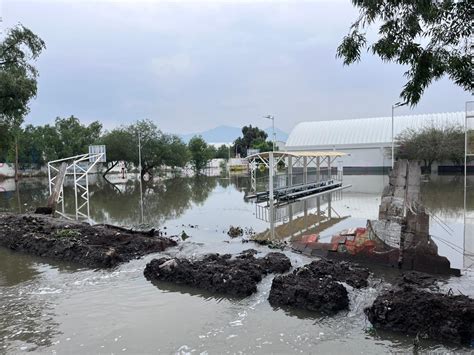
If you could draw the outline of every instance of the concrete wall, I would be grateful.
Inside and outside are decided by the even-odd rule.
[[[14,166],[6,163],[1,163],[0,161],[0,177],[14,177]]]

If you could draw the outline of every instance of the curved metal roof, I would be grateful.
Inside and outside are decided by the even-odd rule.
[[[290,150],[295,149],[307,149],[310,147],[327,147],[342,146],[365,145],[382,145],[391,143],[391,116],[387,117],[382,117],[355,119],[323,121],[319,121],[303,122],[296,125],[290,134],[285,147]],[[419,129],[426,126],[433,125],[439,127],[456,124],[464,126],[465,118],[465,112],[454,112],[450,113],[440,113],[415,115],[395,116],[394,121],[394,128],[395,136],[408,128]]]
[[[333,151],[324,151],[320,152],[316,151],[300,151],[296,152],[290,151],[292,152],[286,151],[274,151],[273,154],[275,158],[280,157],[284,157],[289,156],[298,158],[299,157],[328,157],[326,156],[335,157],[339,157],[347,155],[346,153]],[[256,158],[265,158],[265,159],[269,158],[270,152],[263,152],[261,153],[255,153],[246,157],[250,160]]]

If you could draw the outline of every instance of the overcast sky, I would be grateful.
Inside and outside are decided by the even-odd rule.
[[[160,2],[156,1],[106,1],[0,0],[0,8],[3,30],[20,22],[46,41],[47,48],[36,63],[40,73],[37,98],[32,101],[27,123],[40,124],[53,122],[55,117],[74,115],[86,122],[100,120],[107,129],[142,118],[150,118],[164,131],[179,133],[198,132],[221,125],[242,126],[249,123],[263,127],[270,126],[262,115],[273,114],[277,126],[288,132],[300,121],[382,116],[390,115],[392,103],[397,102],[404,80],[402,66],[384,63],[367,52],[360,63],[346,68],[335,56],[336,49],[357,13],[349,0],[305,1],[207,1]],[[437,82],[428,89],[414,113],[461,111],[470,95],[454,85],[447,78]],[[398,113],[411,113],[407,108],[401,108]]]

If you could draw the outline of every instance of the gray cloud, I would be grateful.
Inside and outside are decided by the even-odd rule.
[[[2,15],[5,28],[20,22],[42,36],[48,47],[37,63],[40,73],[38,97],[33,101],[27,122],[38,124],[50,122],[56,117],[73,114],[86,121],[101,120],[107,128],[145,117],[153,119],[163,130],[182,133],[205,130],[221,124],[238,126],[250,123],[262,126],[269,125],[261,116],[268,113],[275,114],[278,127],[288,131],[299,121],[390,115],[390,104],[397,101],[403,82],[404,67],[384,63],[369,54],[357,65],[345,68],[335,56],[336,48],[357,13],[348,1],[231,2],[227,1],[187,2],[119,1],[40,1],[7,0],[3,2]],[[414,112],[461,111],[469,95],[444,78],[432,86]],[[408,109],[400,109],[399,113],[409,113]]]

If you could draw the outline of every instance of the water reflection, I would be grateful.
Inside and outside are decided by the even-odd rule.
[[[274,235],[275,239],[283,240],[288,239],[293,240],[305,234],[318,234],[348,218],[350,215],[344,215],[345,211],[338,211],[333,206],[333,201],[339,201],[343,199],[343,191],[337,191],[320,196],[316,196],[286,204],[277,205],[273,208],[264,204],[255,204],[256,213],[256,217],[269,223],[269,228],[262,232],[256,235],[256,239],[267,239]],[[274,224],[270,223],[273,215]],[[271,231],[272,225],[274,229],[273,234]]]

